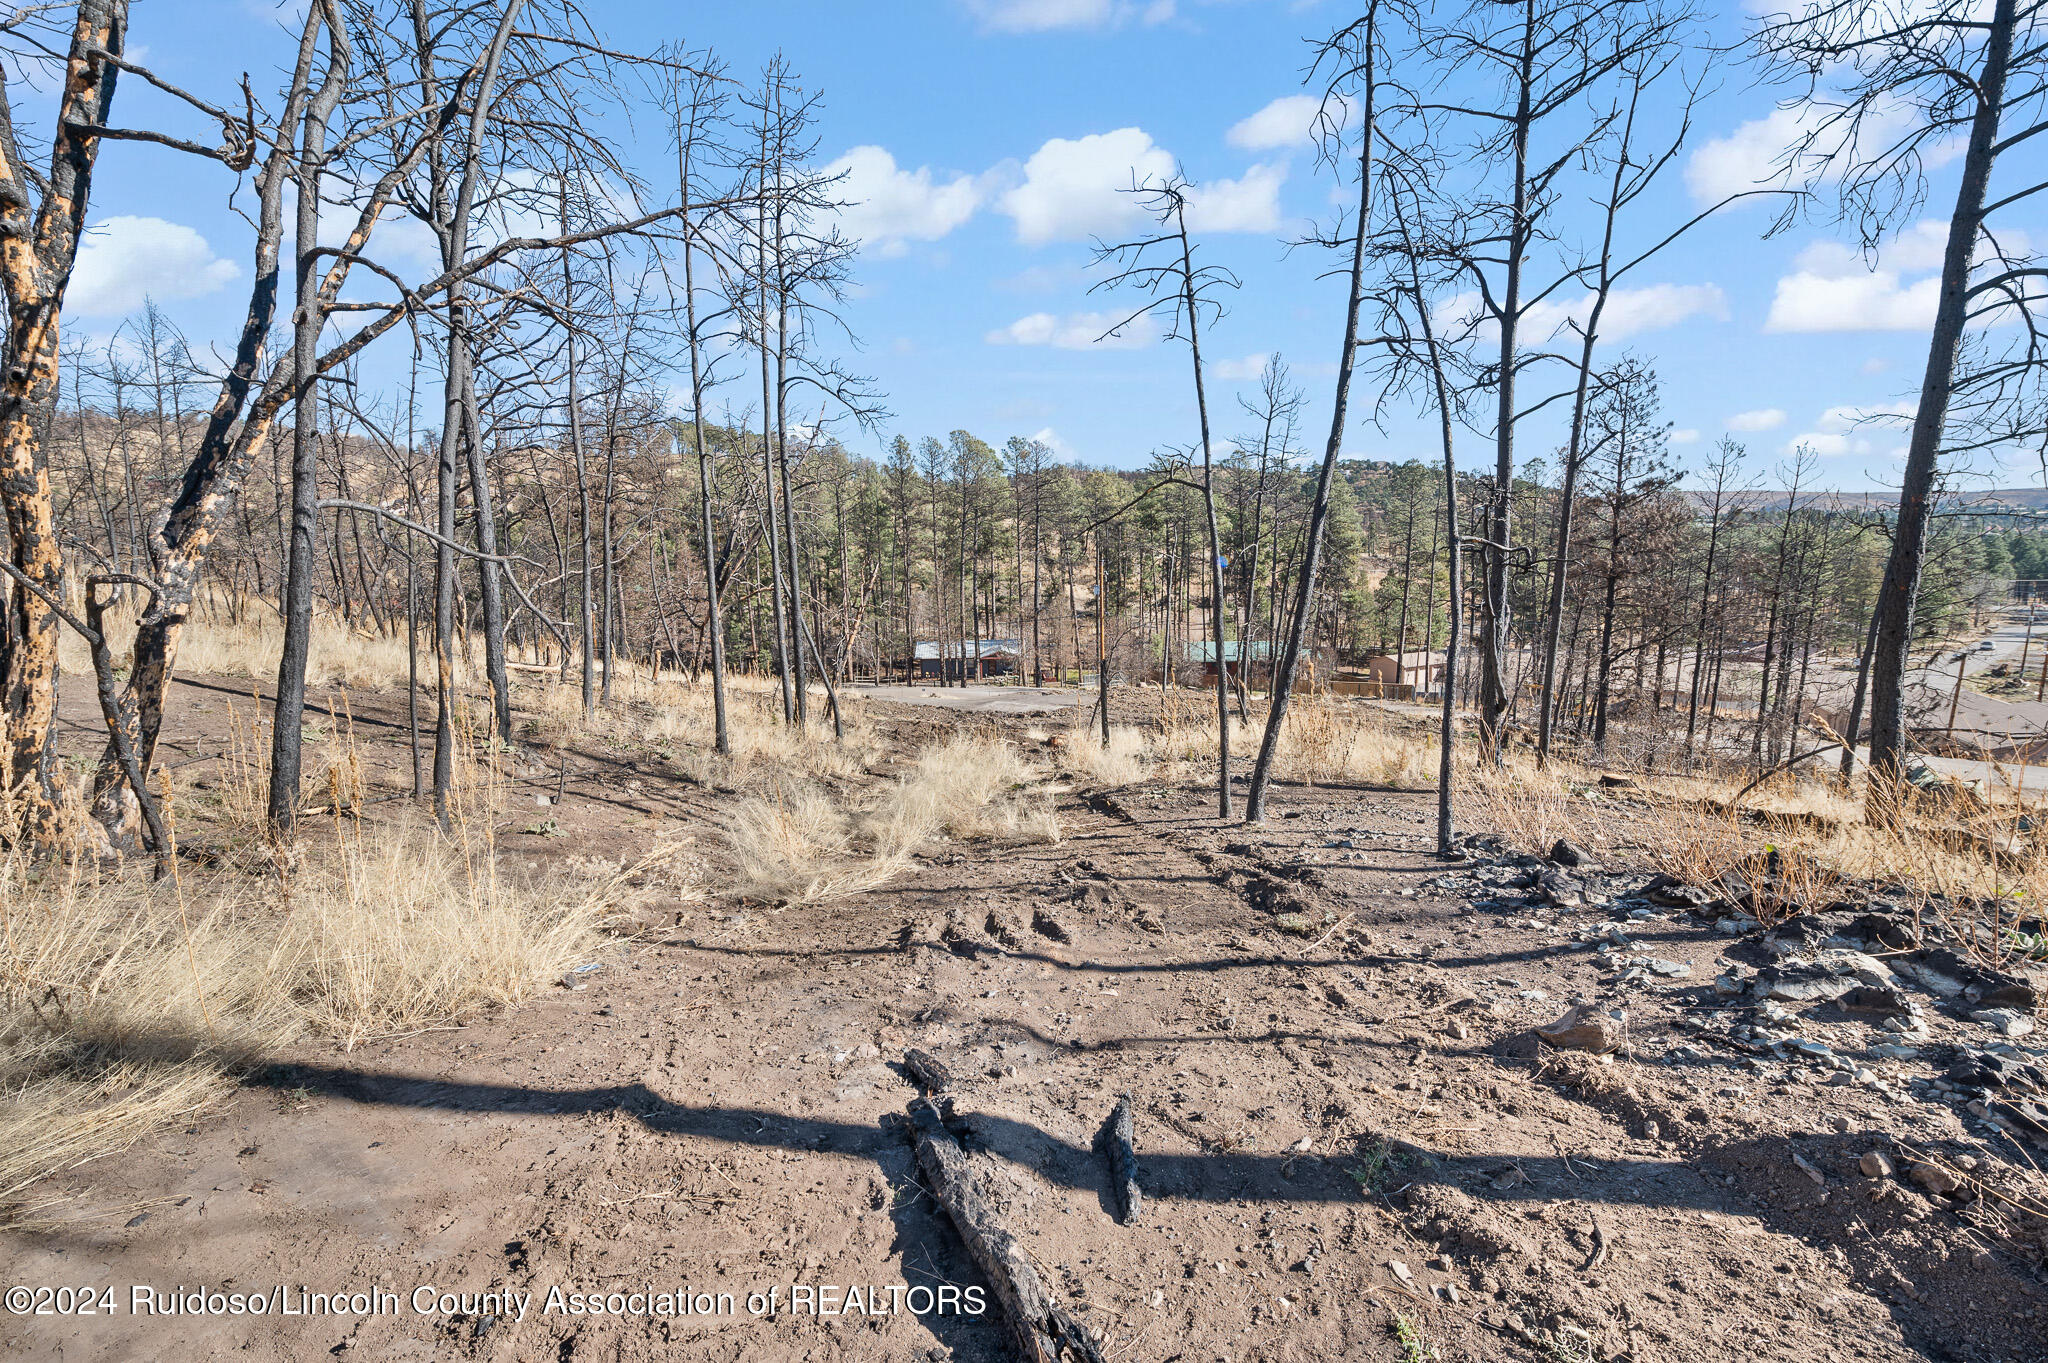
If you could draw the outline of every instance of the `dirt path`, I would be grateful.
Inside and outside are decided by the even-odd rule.
[[[1627,921],[1636,948],[1691,972],[1617,982],[1576,937],[1616,909],[1536,910],[1428,856],[1429,795],[1286,788],[1270,832],[1216,825],[1202,790],[1153,786],[1069,798],[1058,846],[950,849],[899,884],[822,909],[696,908],[503,1017],[341,1052],[313,1047],[256,1077],[221,1110],[63,1179],[57,1225],[4,1240],[6,1282],[114,1289],[113,1316],[0,1318],[0,1346],[10,1358],[992,1360],[1011,1356],[996,1316],[910,1308],[981,1282],[916,1175],[898,1117],[917,1090],[895,1063],[911,1045],[939,1055],[961,1079],[957,1111],[998,1174],[993,1201],[1056,1292],[1125,1361],[1396,1359],[2037,1359],[2048,1355],[2048,1303],[2038,1266],[1955,1201],[1858,1172],[1859,1158],[1893,1138],[1961,1139],[1959,1108],[1908,1093],[1907,1081],[1829,1086],[1823,1072],[1708,1048],[1679,1025],[1709,1015],[1729,939],[1677,913]],[[627,762],[552,811],[577,847],[629,846],[650,809],[691,820],[709,797]],[[383,1294],[335,1315],[137,1317],[133,1286],[189,1291]],[[1634,1058],[1537,1055],[1529,1033],[1579,996],[1626,1008]],[[1134,1226],[1118,1226],[1094,1134],[1120,1093],[1134,1099],[1145,1209]],[[552,1291],[711,1295],[606,1317],[545,1310]],[[863,1310],[804,1308],[795,1287],[859,1286]],[[907,737],[929,731],[930,715],[879,707]],[[748,1294],[774,1291],[772,1313],[748,1315]]]

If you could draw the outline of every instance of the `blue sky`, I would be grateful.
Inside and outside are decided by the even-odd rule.
[[[1234,398],[1252,392],[1260,358],[1279,350],[1310,394],[1303,445],[1321,452],[1341,322],[1342,284],[1317,277],[1328,257],[1285,247],[1314,216],[1328,219],[1337,185],[1310,155],[1299,94],[1306,42],[1350,15],[1339,0],[934,0],[681,6],[613,0],[588,11],[615,46],[643,48],[671,40],[712,47],[743,74],[781,48],[807,85],[823,91],[822,154],[847,171],[848,227],[866,242],[846,316],[865,344],[851,366],[876,377],[893,414],[878,436],[851,435],[857,448],[964,427],[995,444],[1014,434],[1040,436],[1068,458],[1127,466],[1196,436],[1186,349],[1140,334],[1106,346],[1089,343],[1118,301],[1091,295],[1090,238],[1130,226],[1129,175],[1181,166],[1196,185],[1195,224],[1203,253],[1244,280],[1205,342],[1218,437],[1247,429]],[[1723,432],[1748,442],[1755,468],[1769,470],[1802,438],[1822,455],[1822,481],[1856,491],[1886,484],[1902,434],[1851,426],[1851,415],[1909,402],[1921,364],[1941,236],[1933,226],[1909,229],[1872,266],[1822,219],[1764,241],[1767,208],[1735,208],[1659,259],[1613,309],[1627,332],[1608,343],[1655,361],[1681,461],[1696,462]],[[227,210],[227,175],[158,148],[111,147],[90,217],[108,225],[91,242],[71,299],[75,327],[104,334],[149,292],[199,341],[227,338],[246,296],[248,229]],[[259,0],[137,0],[130,40],[165,77],[225,103],[242,68],[261,84],[290,53],[276,10]],[[1644,235],[1764,173],[1798,117],[1730,66],[1698,115],[1692,146],[1640,220]],[[1428,426],[1397,410],[1384,431],[1358,421],[1344,438],[1349,455],[1435,458]],[[1492,458],[1481,435],[1465,434],[1461,458],[1473,467]],[[1937,174],[1929,201],[1937,214],[1953,186]],[[1529,431],[1526,454],[1546,453],[1550,433]],[[1716,22],[1725,37],[1741,22],[1733,6]],[[127,109],[139,119],[149,94],[137,91]]]

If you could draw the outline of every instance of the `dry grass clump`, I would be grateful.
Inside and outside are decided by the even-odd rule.
[[[1299,696],[1291,707],[1273,763],[1276,778],[1308,784],[1359,783],[1398,789],[1429,789],[1435,786],[1438,763],[1436,743],[1364,705],[1311,696]],[[1217,726],[1212,709],[1189,707],[1184,697],[1170,699],[1145,752],[1159,765],[1183,769],[1175,774],[1191,780],[1214,772]],[[1233,763],[1253,761],[1263,738],[1263,721],[1250,726],[1234,716],[1229,723]],[[1079,733],[1070,742],[1077,751],[1090,740]]]
[[[520,706],[532,712],[523,724],[527,738],[555,746],[579,738],[599,738],[616,744],[649,746],[679,765],[687,777],[707,783],[749,785],[794,771],[830,778],[855,778],[879,755],[880,745],[861,706],[849,702],[843,712],[845,739],[835,739],[822,686],[811,691],[812,723],[806,732],[782,721],[780,690],[774,679],[734,675],[727,682],[728,722],[733,751],[729,760],[714,753],[715,707],[709,684],[650,678],[643,670],[622,668],[613,681],[613,703],[587,716],[582,707],[580,682],[545,681],[523,691]]]
[[[745,799],[735,806],[726,835],[737,868],[740,895],[798,905],[822,902],[874,888],[907,869],[918,852],[945,838],[1015,842],[1058,841],[1060,832],[1050,792],[1015,747],[998,736],[960,731],[922,750],[909,771],[859,806],[815,781],[797,777],[779,782],[771,793]]]
[[[738,871],[738,890],[743,896],[794,903],[815,903],[860,892],[880,884],[902,869],[902,864],[877,856],[864,858],[854,851],[852,822],[847,810],[828,790],[806,779],[782,781],[767,795],[744,798],[734,806],[726,835]]]
[[[1360,782],[1408,790],[1431,789],[1436,785],[1440,750],[1434,738],[1394,725],[1367,708],[1324,699],[1308,699],[1292,709],[1275,761],[1284,775],[1316,785],[1337,781]]]
[[[989,839],[1024,842],[1056,841],[1060,835],[1049,793],[1040,786],[1041,772],[1026,761],[1016,747],[994,733],[957,732],[920,752],[910,773],[888,787],[862,823],[863,838],[874,847],[913,850],[942,834],[959,839]]]
[[[335,838],[282,878],[226,872],[152,885],[139,867],[99,873],[0,861],[0,1207],[14,1202],[38,1178],[124,1147],[165,1119],[201,1106],[218,1094],[221,1076],[305,1036],[331,1038],[349,1044],[464,1017],[526,996],[602,947],[605,927],[630,901],[645,864],[593,876],[564,871],[524,879],[501,871],[485,849],[426,826],[392,825]]]
[[[1149,777],[1158,765],[1145,731],[1129,726],[1113,726],[1108,747],[1104,747],[1098,727],[1077,727],[1069,732],[1059,753],[1059,763],[1066,770],[1088,781],[1111,787],[1133,784]]]
[[[282,649],[282,623],[274,605],[265,599],[247,598],[233,611],[216,601],[195,604],[178,645],[177,670],[184,674],[242,677],[268,682],[276,678]],[[309,685],[378,688],[404,685],[408,674],[408,656],[405,638],[354,627],[325,611],[316,611],[312,622],[307,677]],[[125,647],[132,636],[140,605],[132,598],[109,608],[105,616],[118,665],[125,664]],[[85,643],[68,629],[60,633],[59,665],[64,674],[90,677],[93,671]],[[456,660],[457,685],[467,685],[474,669],[458,643]],[[432,673],[431,640],[423,635],[420,646],[422,675]]]

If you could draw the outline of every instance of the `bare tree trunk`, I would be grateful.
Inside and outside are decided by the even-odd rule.
[[[687,332],[690,367],[693,439],[698,466],[707,602],[707,631],[710,637],[716,752],[730,756],[731,745],[726,696],[724,637],[714,525],[712,459],[705,440],[702,408],[704,385],[694,283],[694,236],[687,218],[692,186],[692,150],[696,139],[694,126],[686,133],[678,121],[679,177],[683,211],[683,257]]]
[[[7,302],[4,366],[0,366],[0,506],[6,517],[12,573],[0,643],[0,699],[4,699],[6,734],[0,757],[0,781],[13,801],[13,825],[0,834],[36,849],[53,849],[60,835],[60,777],[51,751],[57,711],[59,619],[54,602],[61,600],[64,572],[49,471],[48,438],[60,376],[59,331],[63,301],[84,227],[103,126],[112,108],[117,70],[102,53],[118,58],[126,46],[127,0],[83,0],[76,6],[55,119],[47,177],[22,160],[8,90],[0,83],[0,242],[0,276]]]
[[[1906,759],[1904,689],[1939,456],[1961,343],[1970,312],[1970,273],[1977,239],[1982,228],[2007,81],[2017,0],[1996,0],[1988,22],[1984,66],[1976,82],[1977,104],[1947,236],[1938,302],[1920,394],[1903,473],[1898,518],[1878,602],[1871,677],[1870,802],[1873,813],[1887,814],[1899,797]]]
[[[317,343],[324,321],[317,284],[319,183],[327,153],[327,122],[347,79],[351,55],[345,32],[324,3],[330,55],[323,88],[306,113],[296,171],[295,302],[293,325],[294,418],[290,532],[283,597],[284,635],[273,709],[272,752],[267,818],[275,835],[289,834],[296,817],[301,783],[301,742],[312,612],[312,586],[319,513],[317,421]]]
[[[1364,93],[1358,161],[1358,198],[1348,282],[1344,330],[1334,394],[1332,420],[1316,487],[1297,588],[1295,612],[1275,675],[1265,729],[1247,793],[1245,821],[1252,824],[1265,821],[1265,799],[1302,652],[1329,511],[1331,488],[1348,418],[1348,402],[1358,346],[1359,321],[1364,299],[1364,268],[1374,164],[1377,33],[1377,1],[1369,6],[1365,32]]]

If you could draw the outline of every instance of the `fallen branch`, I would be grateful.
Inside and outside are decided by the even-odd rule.
[[[905,1052],[903,1064],[905,1069],[914,1080],[929,1093],[935,1095],[949,1091],[955,1082],[949,1067],[932,1055],[920,1049],[913,1048]]]
[[[939,1205],[944,1208],[977,1267],[988,1278],[1005,1313],[1024,1363],[1107,1363],[1090,1331],[1053,1300],[1020,1245],[1001,1226],[982,1195],[967,1156],[946,1126],[935,1103],[922,1096],[910,1102],[908,1110],[917,1159]]]
[[[1134,1128],[1132,1104],[1128,1094],[1119,1099],[1098,1135],[1097,1144],[1109,1163],[1120,1224],[1131,1225],[1142,1210],[1143,1196],[1137,1180],[1137,1164],[1134,1146]]]

